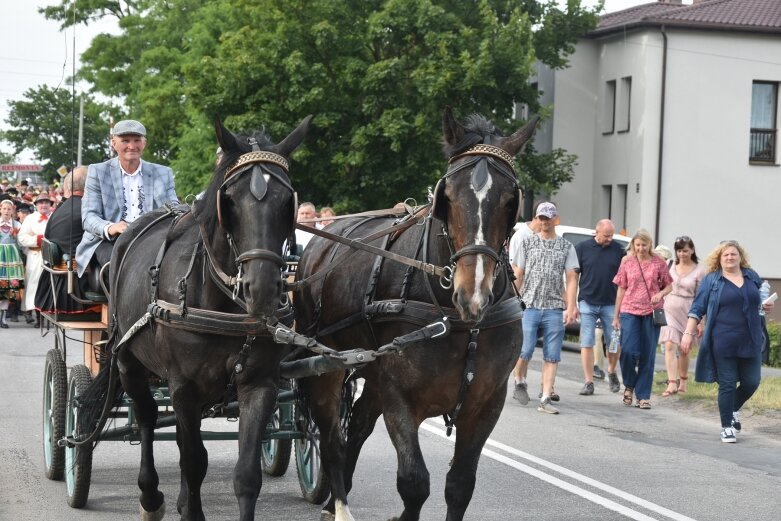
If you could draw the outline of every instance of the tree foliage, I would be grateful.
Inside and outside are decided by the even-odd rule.
[[[102,16],[116,16],[122,33],[98,36],[81,59],[86,64],[78,74],[106,96],[123,98],[130,116],[143,121],[150,133],[147,151],[151,159],[170,164],[177,174],[177,187],[181,195],[199,192],[213,168],[215,143],[210,124],[220,115],[233,131],[264,127],[275,140],[287,134],[306,114],[315,114],[310,134],[294,159],[291,175],[302,199],[333,206],[339,211],[384,207],[411,196],[421,200],[429,187],[446,167],[441,151],[441,112],[449,104],[462,116],[475,112],[483,113],[508,133],[524,123],[513,119],[513,103],[527,103],[533,112],[540,108],[529,80],[538,59],[552,67],[563,67],[579,36],[596,24],[596,10],[583,9],[580,0],[570,0],[563,10],[555,0],[291,0],[169,0],[165,2],[89,0],[77,7],[77,24]],[[549,186],[560,187],[563,155],[539,156],[535,175],[550,180]],[[67,9],[71,2],[65,0],[44,14],[66,26],[74,19]]]
[[[12,128],[2,133],[3,139],[11,144],[16,154],[25,149],[31,150],[36,160],[40,161],[44,167],[43,175],[52,180],[56,174],[56,169],[63,165],[73,165],[75,161],[74,152],[78,135],[78,120],[79,109],[78,102],[74,102],[71,91],[63,89],[55,89],[44,85],[37,88],[25,90],[22,100],[9,101],[9,114],[6,121]],[[112,108],[108,105],[96,102],[90,95],[81,94],[84,98],[84,112],[82,162],[86,164],[105,160],[109,153],[108,134],[108,115]]]

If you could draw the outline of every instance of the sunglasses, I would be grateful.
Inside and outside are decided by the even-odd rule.
[[[676,237],[675,242],[691,242],[691,238],[688,236],[684,235],[682,236]]]
[[[739,246],[739,245],[738,241],[734,240],[725,240],[720,242],[720,245],[733,246]]]

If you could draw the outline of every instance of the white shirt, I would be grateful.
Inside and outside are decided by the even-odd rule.
[[[130,224],[144,214],[144,202],[145,198],[143,188],[143,178],[141,170],[141,163],[133,173],[128,173],[120,166],[122,174],[123,191],[122,220]],[[105,225],[103,232],[104,238],[110,240],[108,229],[112,223]]]

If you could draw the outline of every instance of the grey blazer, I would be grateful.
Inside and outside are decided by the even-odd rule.
[[[105,162],[89,165],[84,194],[82,201],[82,220],[84,235],[76,250],[76,259],[78,266],[78,275],[82,276],[99,244],[104,240],[103,231],[108,224],[119,222],[122,217],[123,187],[121,171],[117,157]],[[175,191],[173,173],[170,168],[141,160],[141,167],[145,197],[144,204],[144,213],[148,212],[157,208],[168,202],[178,203],[178,199]]]

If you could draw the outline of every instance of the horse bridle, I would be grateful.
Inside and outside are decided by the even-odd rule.
[[[251,172],[250,191],[258,200],[262,200],[267,190],[267,184],[264,175],[269,175],[278,181],[291,192],[293,200],[293,214],[290,219],[295,222],[297,208],[297,194],[287,179],[288,162],[285,157],[269,151],[261,151],[255,138],[248,138],[249,144],[253,147],[253,151],[243,154],[227,169],[216,195],[218,225],[223,230],[236,263],[237,275],[233,277],[226,274],[220,267],[216,265],[207,238],[203,236],[203,241],[212,271],[222,283],[232,289],[232,300],[238,300],[238,294],[243,274],[243,263],[253,260],[265,260],[276,264],[280,269],[286,267],[286,260],[277,252],[262,248],[251,249],[240,253],[232,236],[223,225],[221,206],[222,195],[230,184],[235,183],[244,173]],[[288,244],[294,244],[294,226],[291,226],[291,234],[288,238]],[[282,169],[282,174],[267,165],[274,165]]]
[[[443,221],[443,232],[451,252],[448,269],[450,274],[441,278],[440,283],[446,290],[452,286],[452,278],[457,261],[463,257],[471,255],[485,255],[492,259],[497,265],[501,263],[502,258],[501,251],[497,251],[488,246],[475,244],[467,245],[454,252],[454,246],[447,230],[447,220],[441,209],[443,194],[446,180],[450,177],[473,168],[473,183],[481,183],[479,179],[475,181],[475,171],[484,168],[486,172],[489,165],[494,167],[498,172],[511,181],[517,193],[514,215],[506,233],[506,238],[511,236],[513,227],[518,218],[520,210],[521,193],[515,171],[513,157],[503,149],[489,144],[477,144],[466,151],[450,158],[448,170],[438,182],[433,193],[433,199],[432,214]],[[456,166],[454,162],[463,158],[470,159]]]

